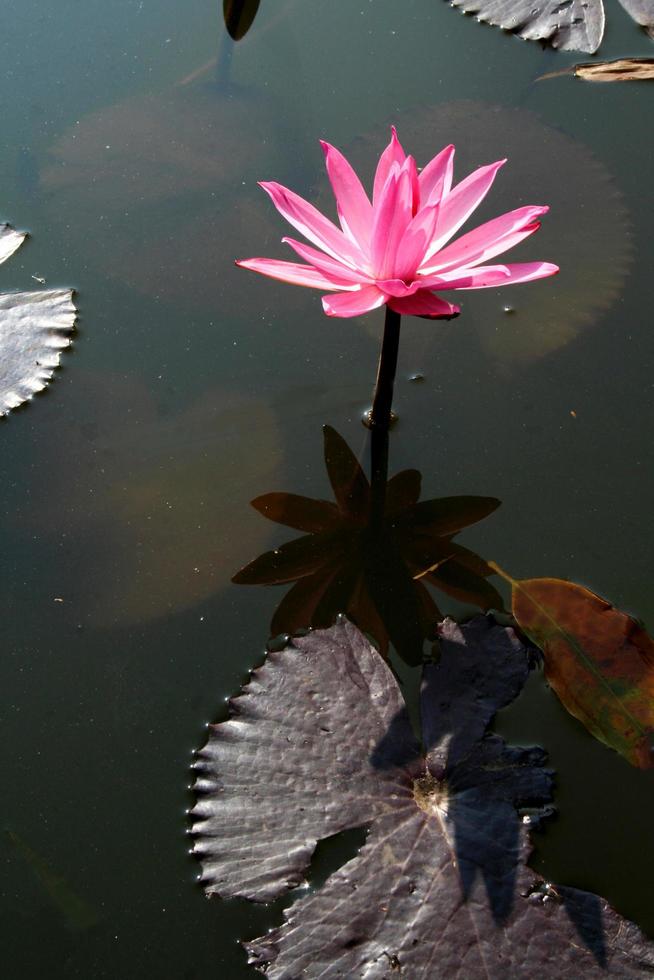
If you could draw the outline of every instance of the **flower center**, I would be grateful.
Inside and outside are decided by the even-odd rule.
[[[446,815],[449,801],[449,790],[446,782],[438,780],[429,772],[414,781],[413,788],[414,799],[418,807],[430,816],[442,817]]]

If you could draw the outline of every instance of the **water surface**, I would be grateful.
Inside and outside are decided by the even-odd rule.
[[[510,113],[530,127],[523,143],[511,134],[511,158],[487,213],[541,200],[540,186],[525,187],[525,155],[561,136],[572,152],[547,164],[560,180],[589,193],[589,204],[573,220],[601,230],[552,284],[466,295],[463,316],[450,326],[414,319],[403,328],[390,470],[416,466],[423,473],[423,497],[474,492],[501,498],[503,508],[461,540],[518,576],[555,575],[580,581],[647,622],[654,622],[651,568],[654,402],[652,308],[652,90],[645,85],[585,85],[570,78],[535,83],[536,76],[577,60],[477,24],[437,0],[264,1],[250,34],[233,50],[231,94],[212,89],[213,60],[224,41],[219,6],[209,0],[92,2],[26,0],[4,20],[0,217],[32,232],[31,241],[0,271],[0,288],[32,288],[34,274],[77,289],[81,317],[75,346],[48,392],[2,423],[2,704],[5,822],[94,912],[81,923],[53,902],[26,859],[6,837],[3,844],[4,945],[15,977],[177,977],[250,976],[236,939],[257,935],[279,920],[280,910],[204,900],[185,836],[192,752],[262,654],[279,591],[229,585],[233,572],[284,535],[247,506],[252,497],[276,489],[329,497],[321,455],[321,425],[330,423],[360,452],[366,448],[360,417],[369,400],[383,317],[327,321],[316,293],[261,280],[233,268],[234,256],[283,254],[284,226],[254,182],[276,178],[327,204],[319,136],[372,161],[385,144],[390,121],[408,133],[423,119],[497,118],[497,129],[462,147],[459,173],[492,159]],[[558,817],[537,841],[536,867],[552,880],[594,889],[653,935],[651,822],[654,782],[588,737],[535,676],[523,697],[497,723],[507,737],[546,745],[557,773]],[[608,2],[605,58],[651,53],[651,45],[618,6]],[[552,290],[562,298],[554,326],[576,324],[562,340],[523,350],[515,326],[541,316]],[[560,261],[566,224],[554,216],[519,257]],[[574,283],[595,270],[614,284],[603,299]],[[452,137],[436,125],[419,139],[434,152]]]

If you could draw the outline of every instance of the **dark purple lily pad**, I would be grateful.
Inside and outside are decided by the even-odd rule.
[[[530,653],[512,632],[480,616],[462,628],[447,620],[441,625],[441,660],[424,669],[422,695],[424,753],[413,733],[398,686],[389,668],[356,628],[345,620],[326,631],[317,631],[270,656],[234,703],[231,720],[215,726],[196,763],[198,800],[193,810],[194,850],[202,864],[201,879],[207,894],[269,901],[302,883],[317,841],[349,828],[368,825],[368,839],[358,856],[289,908],[283,926],[245,945],[251,962],[272,978],[324,977],[514,978],[646,977],[654,972],[654,950],[640,932],[595,895],[569,888],[552,888],[527,867],[529,816],[521,816],[519,808],[528,804],[535,815],[551,798],[551,777],[539,748],[512,748],[486,730],[494,712],[515,698],[527,677]]]

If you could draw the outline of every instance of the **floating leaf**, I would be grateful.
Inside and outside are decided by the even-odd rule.
[[[640,624],[605,600],[579,585],[558,579],[512,580],[514,617],[522,629],[543,650],[546,678],[568,711],[582,722],[595,737],[616,750],[635,766],[649,768],[654,766],[654,643]]]
[[[477,19],[515,33],[524,39],[546,41],[556,48],[567,50],[578,50],[593,54],[599,46],[604,32],[605,18],[602,0],[451,0],[451,4],[466,13],[475,15]]]
[[[475,15],[477,19],[512,32],[525,39],[546,41],[556,48],[594,53],[599,47],[604,34],[605,16],[602,0],[450,0],[451,5],[457,7],[466,13]],[[654,0],[620,0],[621,5],[639,25],[644,27],[651,36],[654,29]]]
[[[277,492],[256,498],[251,505],[269,519],[308,533],[256,558],[232,577],[235,584],[268,585],[297,582],[278,605],[271,624],[273,634],[294,632],[303,627],[329,627],[339,612],[345,612],[376,641],[385,655],[390,640],[402,658],[411,663],[421,663],[424,640],[432,636],[434,624],[443,617],[424,585],[428,583],[461,601],[473,603],[483,609],[502,609],[502,597],[485,579],[494,573],[483,560],[451,540],[459,531],[491,514],[501,503],[495,498],[476,496],[445,497],[419,502],[421,476],[417,470],[404,470],[386,483],[384,517],[381,526],[372,526],[372,489],[355,455],[334,428],[324,426],[324,460],[337,503]]]
[[[637,24],[641,26],[650,37],[654,38],[654,0],[619,0],[622,6],[636,22]]]
[[[244,37],[252,25],[258,11],[260,0],[223,0],[223,15],[227,31],[234,41],[239,41]]]
[[[7,224],[0,224],[0,264],[7,260],[20,246],[27,237],[26,233],[17,232]]]
[[[73,290],[56,289],[36,292],[16,292],[0,294],[0,416],[5,415],[46,387],[60,361],[61,351],[70,345],[71,341],[68,335],[74,326],[76,312],[72,300]],[[0,228],[0,264],[10,257],[20,246],[27,236],[4,224]]]
[[[654,58],[624,58],[611,61],[582,63],[540,76],[538,80],[544,80],[565,75],[573,75],[587,81],[602,82],[643,81],[654,80]]]
[[[425,164],[444,143],[456,143],[455,180],[483,163],[507,157],[508,163],[493,185],[493,208],[488,215],[532,202],[537,188],[538,198],[551,206],[534,245],[521,243],[521,259],[554,257],[562,272],[553,280],[508,288],[502,291],[487,290],[465,296],[462,323],[477,331],[481,343],[502,369],[526,364],[558,350],[575,340],[585,328],[599,324],[601,315],[622,295],[633,251],[628,212],[623,198],[606,168],[584,144],[549,125],[528,110],[463,99],[407,112],[402,118],[402,140],[411,147],[419,164]],[[344,149],[356,172],[369,172],[387,128],[383,134],[377,129],[359,138]],[[425,343],[442,346],[445,328],[424,330]]]
[[[347,829],[368,825],[367,842],[355,858],[287,910],[283,926],[245,944],[251,959],[272,980],[295,977],[459,977],[501,980],[506,977],[650,977],[654,968],[654,950],[640,932],[592,894],[567,887],[554,888],[526,867],[529,848],[526,825],[516,808],[526,802],[535,807],[550,799],[551,779],[541,749],[510,747],[486,730],[494,712],[517,696],[527,676],[529,654],[513,633],[480,616],[462,628],[446,620],[441,627],[441,661],[423,670],[422,711],[424,755],[418,746],[394,675],[362,636],[349,622],[295,641],[283,651],[271,654],[233,704],[231,720],[214,727],[196,762],[198,799],[193,811],[194,850],[202,865],[201,880],[208,894],[270,901],[302,883],[317,841]]]

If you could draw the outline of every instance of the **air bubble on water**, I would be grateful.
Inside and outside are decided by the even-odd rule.
[[[372,429],[372,422],[371,420],[372,408],[367,408],[363,413],[361,419],[363,425],[368,429]],[[398,420],[398,415],[393,411],[391,411],[390,416],[390,427],[392,428]]]

